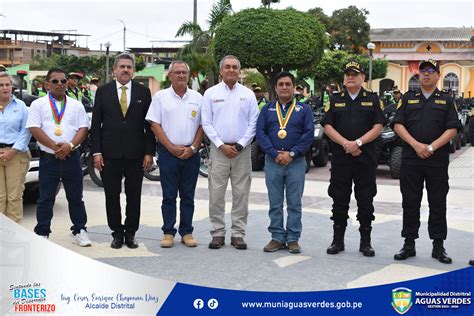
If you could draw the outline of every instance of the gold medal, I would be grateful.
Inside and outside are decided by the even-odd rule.
[[[61,136],[62,134],[62,130],[60,126],[57,126],[55,130],[54,129],[54,134],[57,136]]]
[[[286,138],[287,134],[287,133],[284,129],[280,129],[277,135],[278,135],[279,138],[282,139]]]
[[[283,117],[282,111],[280,107],[280,105],[278,101],[276,101],[276,109],[278,121],[279,121],[280,129],[277,134],[277,136],[281,139],[285,139],[287,135],[287,131],[285,129],[288,123],[289,119],[292,114],[296,104],[296,100],[294,97],[292,104],[289,109],[286,115]]]

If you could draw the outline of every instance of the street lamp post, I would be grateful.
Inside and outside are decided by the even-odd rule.
[[[107,41],[104,45],[106,49],[106,82],[109,82],[109,50],[111,46],[111,42]]]
[[[370,42],[367,44],[367,48],[369,51],[369,81],[368,86],[371,91],[372,88],[372,67],[373,51],[375,48],[376,47],[374,43]]]
[[[122,20],[119,21],[124,25],[123,32],[123,52],[127,51],[126,50],[126,25],[124,21]]]

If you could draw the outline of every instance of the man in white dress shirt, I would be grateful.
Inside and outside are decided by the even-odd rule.
[[[198,151],[203,135],[200,121],[202,96],[197,92],[186,87],[189,81],[189,66],[183,61],[177,60],[172,62],[169,68],[169,75],[172,87],[157,92],[154,96],[146,117],[151,124],[151,128],[159,142],[159,156],[160,180],[163,194],[162,207],[163,224],[162,228],[164,236],[161,242],[161,247],[166,248],[172,247],[174,243],[174,237],[177,231],[182,237],[180,241],[188,247],[197,247],[197,242],[192,235],[193,230],[192,221],[194,210],[194,195],[199,171],[200,161]],[[176,200],[179,192],[180,199],[180,216],[179,231],[174,227],[176,223]]]
[[[209,245],[210,249],[220,249],[225,243],[225,194],[229,178],[232,186],[232,203],[231,216],[232,220],[231,233],[231,245],[238,249],[247,249],[247,245],[244,240],[248,214],[248,203],[251,181],[251,155],[250,144],[255,135],[258,112],[258,107],[254,93],[238,82],[241,67],[240,62],[235,56],[229,55],[223,58],[220,63],[220,73],[222,77],[222,82],[206,91],[203,98],[202,107],[202,125],[205,132],[211,141],[211,164],[209,174],[209,210],[212,227],[211,234],[213,238]]]
[[[71,228],[74,239],[73,242],[81,246],[92,246],[86,232],[87,213],[83,202],[83,175],[78,153],[75,149],[83,142],[87,135],[89,127],[89,120],[81,102],[66,96],[67,80],[64,71],[57,68],[49,69],[46,77],[49,87],[49,91],[47,95],[36,100],[31,105],[26,126],[37,141],[40,148],[39,182],[40,192],[37,209],[37,224],[34,230],[37,234],[47,238],[51,232],[50,228],[56,194],[60,180],[62,180],[68,202],[70,218],[73,224]]]

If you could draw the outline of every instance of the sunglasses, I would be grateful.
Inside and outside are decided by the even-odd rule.
[[[60,84],[58,83],[65,84],[67,83],[67,79],[62,79],[60,80],[54,79],[49,81],[54,84]]]
[[[420,73],[425,73],[425,74],[427,73],[431,75],[432,74],[436,73],[437,71],[435,69],[431,68],[424,68],[426,69],[422,69],[421,68]]]

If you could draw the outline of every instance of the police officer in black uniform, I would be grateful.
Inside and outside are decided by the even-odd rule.
[[[334,237],[332,243],[327,249],[327,254],[336,254],[344,250],[344,236],[347,224],[349,206],[353,181],[355,185],[354,189],[358,207],[357,219],[361,225],[359,229],[361,237],[359,250],[365,256],[371,257],[375,255],[375,251],[371,246],[371,223],[375,219],[374,214],[373,199],[377,192],[375,175],[376,167],[375,140],[381,133],[385,120],[380,105],[380,101],[376,93],[370,92],[361,87],[366,77],[363,68],[358,62],[349,62],[346,66],[344,72],[344,80],[345,90],[338,94],[331,96],[329,104],[325,107],[326,113],[322,122],[326,135],[333,141],[331,165],[331,176],[328,194],[333,199],[332,214]]]
[[[422,198],[424,183],[426,183],[429,207],[428,229],[430,237],[433,241],[432,257],[443,263],[452,263],[451,259],[447,254],[443,246],[443,242],[447,235],[446,206],[446,197],[449,189],[448,180],[449,150],[449,140],[456,136],[459,123],[453,99],[446,93],[439,91],[436,86],[440,76],[439,63],[431,59],[419,63],[421,89],[407,92],[399,104],[396,116],[393,122],[395,131],[404,141],[400,181],[400,186],[403,199],[403,228],[401,234],[405,239],[404,247],[394,256],[394,260],[403,260],[416,255],[415,246],[415,240],[419,237],[418,232],[420,224],[420,205]]]

